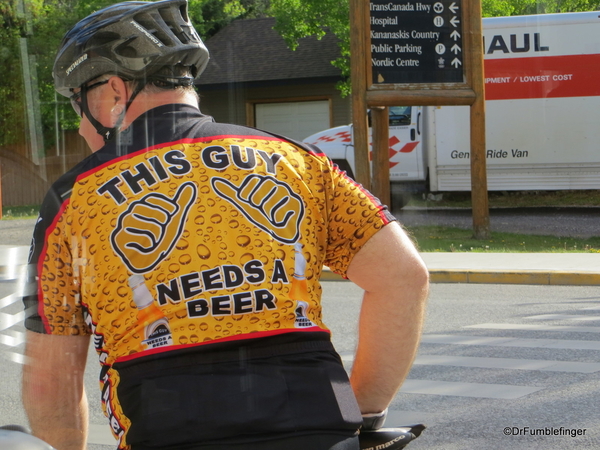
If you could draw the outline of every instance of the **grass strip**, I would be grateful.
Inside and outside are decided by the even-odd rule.
[[[21,219],[32,219],[37,218],[40,207],[39,205],[26,205],[24,206],[7,206],[2,208],[2,220]]]
[[[584,238],[577,238],[521,234],[492,231],[490,240],[477,240],[472,237],[472,230],[451,227],[435,226],[415,226],[406,228],[417,243],[419,250],[423,252],[467,252],[536,253],[540,252],[547,253],[564,253],[568,252],[591,253],[600,253],[600,237]]]

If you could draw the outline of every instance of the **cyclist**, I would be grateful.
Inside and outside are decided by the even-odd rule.
[[[80,132],[94,152],[53,184],[41,208],[31,251],[31,294],[25,297],[27,340],[22,396],[34,435],[61,450],[86,448],[87,404],[83,376],[90,337],[99,356],[102,404],[120,449],[357,449],[357,430],[364,423],[379,427],[389,404],[409,370],[418,345],[428,284],[427,272],[413,244],[384,205],[333,165],[317,148],[259,130],[217,123],[200,112],[193,83],[208,63],[209,54],[187,17],[187,0],[166,0],[155,2],[127,2],[110,6],[85,18],[66,34],[56,57],[53,74],[57,92],[70,98],[81,119]],[[331,344],[329,331],[322,319],[320,276],[324,264],[366,290],[360,317],[358,346],[350,380]]]

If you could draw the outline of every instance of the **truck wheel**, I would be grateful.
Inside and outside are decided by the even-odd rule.
[[[392,212],[399,212],[402,208],[408,204],[411,198],[412,194],[405,186],[399,184],[391,183],[390,188],[390,192],[391,204],[389,205]]]

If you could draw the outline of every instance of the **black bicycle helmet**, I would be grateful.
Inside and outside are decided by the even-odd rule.
[[[163,0],[158,2],[135,1],[119,3],[105,8],[94,13],[77,23],[64,37],[56,58],[53,70],[55,89],[62,95],[68,97],[72,95],[72,90],[103,74],[115,74],[125,79],[136,80],[159,81],[172,85],[189,85],[204,71],[209,59],[209,53],[190,21],[187,10],[187,0]],[[185,77],[166,78],[154,74],[160,68],[179,65],[190,67],[193,78]]]

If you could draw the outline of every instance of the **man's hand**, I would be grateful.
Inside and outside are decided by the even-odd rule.
[[[23,385],[22,389],[23,401],[33,435],[50,444],[58,450],[85,450],[87,438],[88,420],[88,408],[83,379],[89,345],[89,336],[70,336],[48,335],[27,331],[26,362],[23,368]]]
[[[197,190],[195,183],[189,182],[180,186],[174,197],[170,198],[160,194],[150,194],[138,201],[133,202],[125,213],[120,216],[117,226],[111,236],[113,247],[132,272],[140,274],[150,270],[167,257],[181,235],[190,208],[196,200]]]
[[[272,177],[253,174],[246,177],[239,187],[227,180],[218,178],[211,179],[213,188],[218,195],[231,203],[244,214],[248,220],[281,242],[290,244],[296,242],[300,233],[300,223],[303,217],[304,211],[303,203],[299,196],[293,192],[287,184],[283,183]]]

